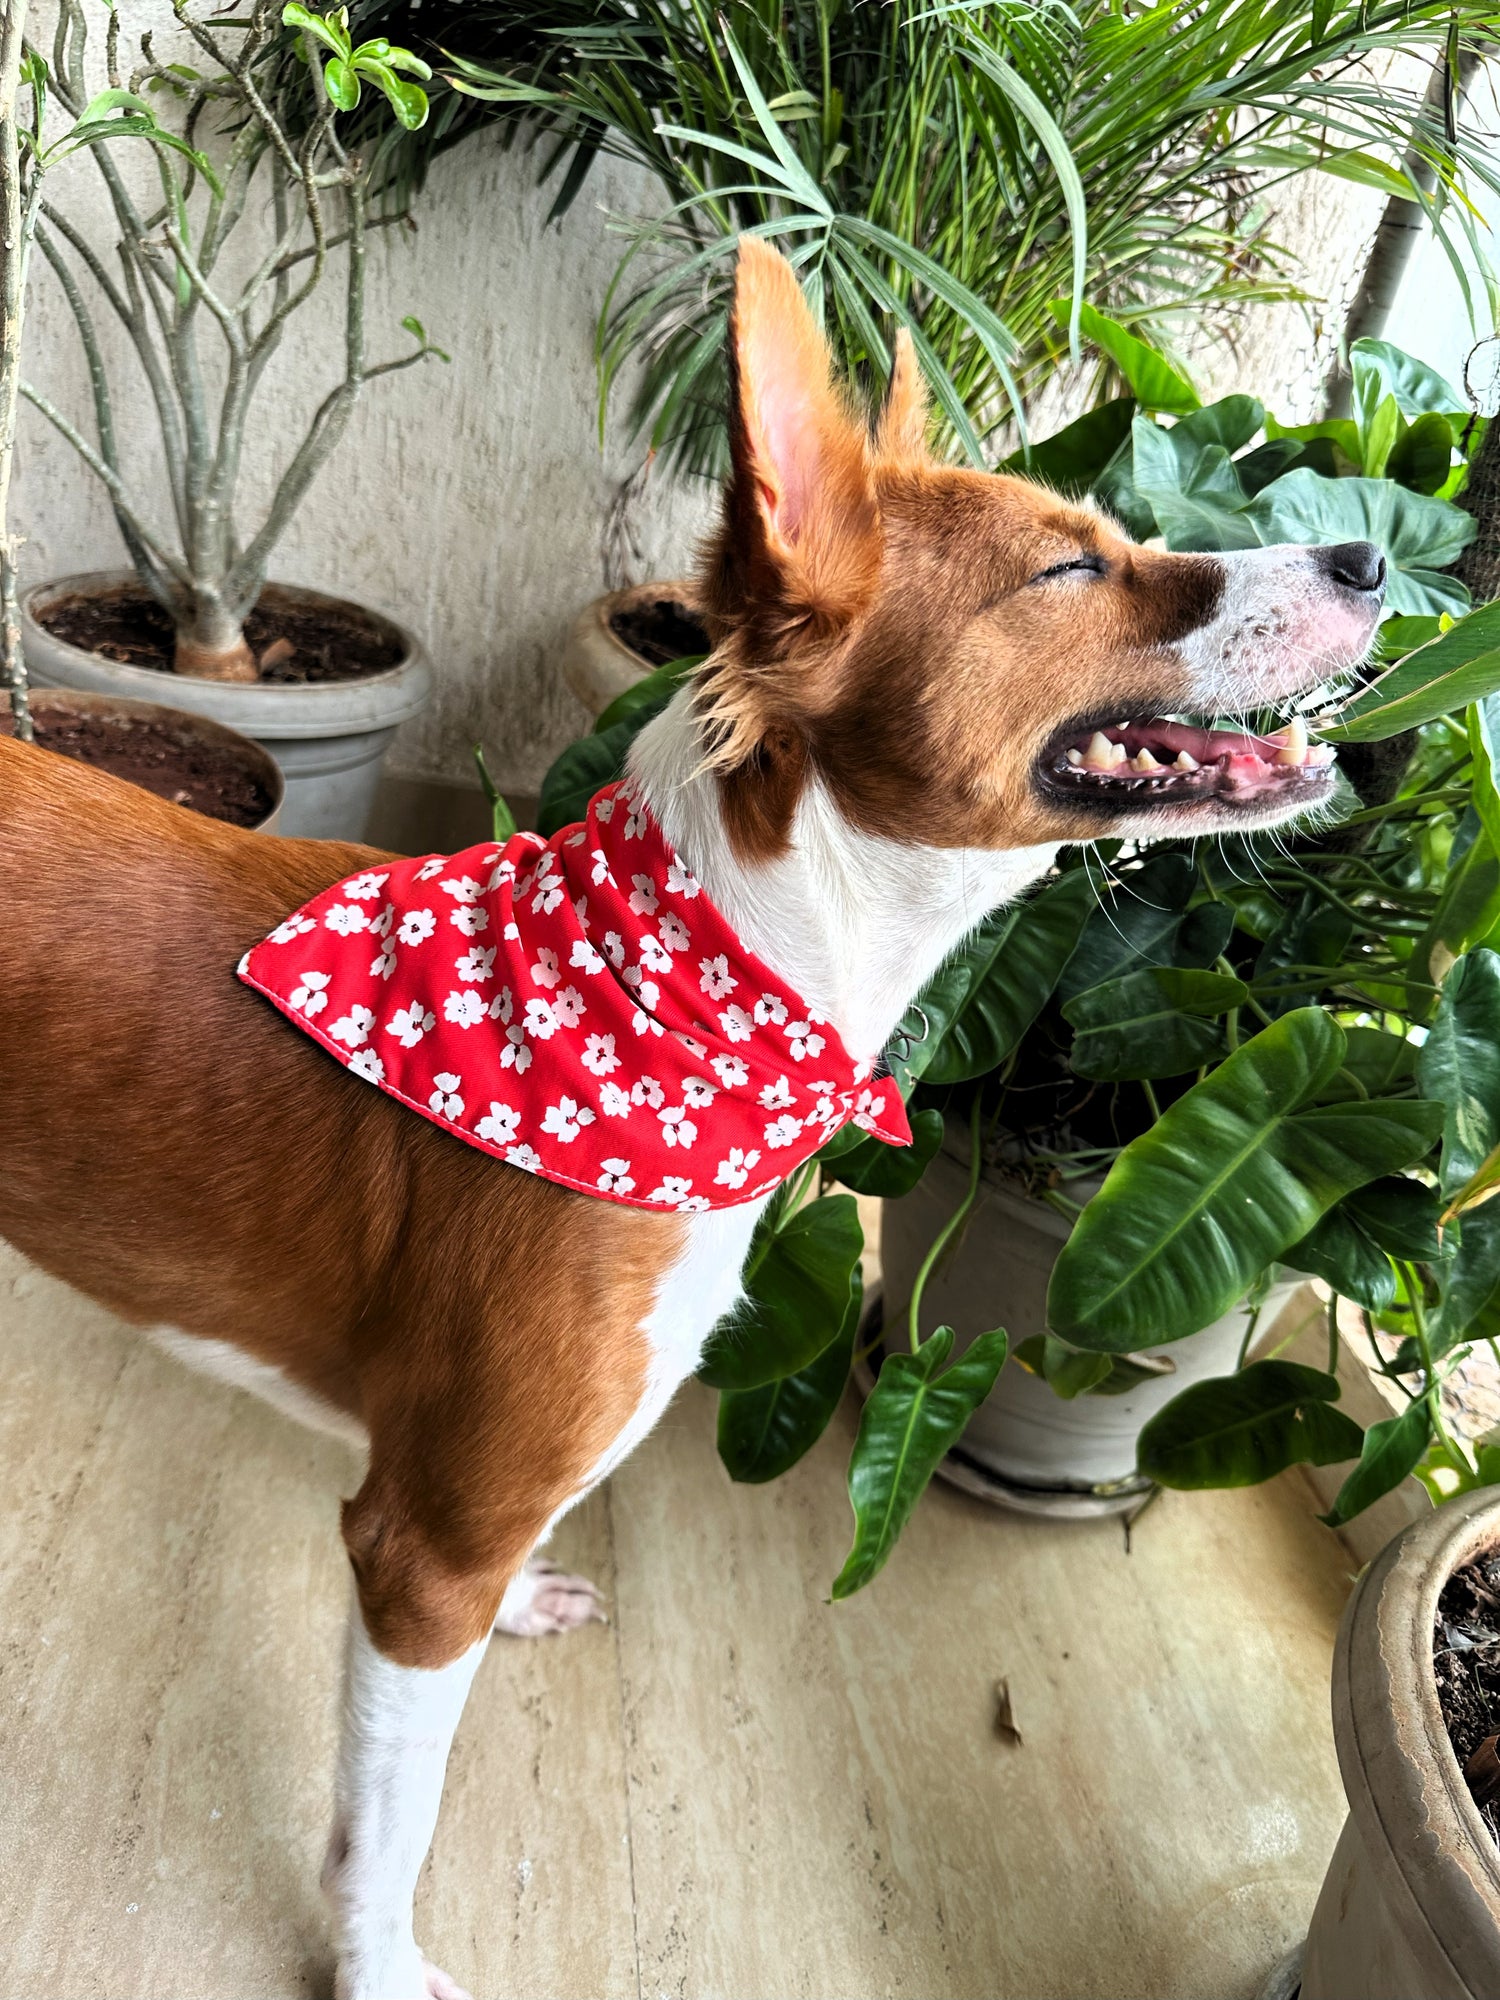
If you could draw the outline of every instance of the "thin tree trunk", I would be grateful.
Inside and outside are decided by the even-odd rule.
[[[1457,497],[1457,504],[1471,514],[1477,523],[1477,534],[1453,567],[1453,572],[1468,588],[1475,604],[1486,604],[1500,597],[1500,413],[1492,419],[1470,466],[1466,487]]]
[[[8,530],[8,500],[15,439],[25,289],[28,217],[21,182],[17,111],[26,9],[25,0],[0,0],[0,680],[8,690],[18,736],[30,742],[33,736],[21,642],[17,578],[18,541]]]

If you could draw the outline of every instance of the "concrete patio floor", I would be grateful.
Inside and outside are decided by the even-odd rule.
[[[646,1447],[560,1531],[554,1553],[602,1584],[613,1623],[558,1640],[494,1642],[465,1715],[418,1904],[418,1937],[481,2000],[832,1996],[1246,2000],[1304,1925],[1344,1813],[1327,1720],[1327,1669],[1349,1561],[1289,1481],[1236,1495],[1164,1496],[1139,1522],[1129,1554],[1119,1525],[1053,1526],[1005,1517],[935,1488],[876,1586],[836,1609],[823,1601],[848,1539],[841,1467],[854,1413],[779,1487],[733,1488],[713,1455],[713,1398],[690,1386]],[[358,1482],[356,1455],[174,1365],[75,1296],[0,1250],[0,1997],[323,1996],[332,1973],[317,1879],[327,1809],[345,1569],[336,1502]],[[994,1685],[1008,1678],[1021,1745],[994,1732]]]

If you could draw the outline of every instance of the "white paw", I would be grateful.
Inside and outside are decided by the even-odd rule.
[[[546,1558],[532,1558],[507,1589],[495,1621],[495,1631],[528,1638],[571,1630],[593,1621],[609,1622],[599,1592],[589,1580],[565,1573]]]
[[[447,1974],[424,1958],[422,1962],[427,2000],[471,2000],[469,1993]]]
[[[377,1968],[364,1961],[340,1960],[334,1985],[336,2000],[471,2000],[471,1995],[454,1980],[413,1949],[399,1954],[399,1961],[386,1962]]]

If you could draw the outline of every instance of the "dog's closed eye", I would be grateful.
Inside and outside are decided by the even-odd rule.
[[[1038,584],[1074,575],[1089,575],[1102,576],[1107,574],[1107,564],[1103,557],[1094,552],[1075,556],[1049,566],[1029,579],[1031,584]]]

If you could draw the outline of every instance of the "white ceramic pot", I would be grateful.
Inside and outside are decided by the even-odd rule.
[[[654,664],[632,648],[613,628],[612,620],[620,614],[661,605],[677,606],[693,615],[696,602],[696,587],[683,580],[660,580],[601,595],[583,607],[569,630],[560,666],[563,679],[574,694],[596,718],[610,703],[653,670]]]
[[[399,725],[421,713],[431,697],[431,674],[419,641],[392,620],[380,618],[404,648],[399,664],[359,680],[305,686],[217,682],[114,661],[55,638],[38,621],[37,612],[62,595],[109,592],[136,582],[132,571],[76,574],[32,589],[22,604],[23,648],[32,683],[152,701],[211,718],[266,746],[285,778],[285,800],[278,829],[282,834],[357,840],[364,837],[385,753]],[[288,596],[312,605],[340,605],[346,602],[319,593],[282,586]]]
[[[1332,1701],[1335,1744],[1350,1810],[1312,1919],[1301,1969],[1300,2000],[1494,2000],[1500,1993],[1500,1853],[1473,1802],[1446,1731],[1433,1672],[1432,1635],[1439,1594],[1453,1571],[1500,1540],[1500,1493],[1484,1490],[1450,1501],[1400,1534],[1365,1570],[1346,1608],[1333,1662]]]
[[[1129,1508],[1150,1485],[1136,1474],[1137,1439],[1145,1423],[1192,1381],[1233,1372],[1248,1323],[1247,1309],[1241,1305],[1193,1336],[1144,1351],[1167,1360],[1170,1370],[1122,1394],[1061,1399],[1040,1379],[1010,1362],[966,1429],[961,1448],[942,1467],[945,1478],[1021,1511],[1080,1517]],[[1013,1349],[1030,1336],[1046,1332],[1046,1287],[1070,1225],[1055,1209],[1018,1194],[987,1170],[959,1249],[932,1275],[924,1292],[923,1325],[950,1324],[957,1330],[956,1352],[989,1327],[1005,1326]],[[968,1166],[944,1149],[909,1196],[883,1204],[881,1238],[884,1325],[902,1337],[913,1283],[927,1250],[965,1195]],[[1290,1280],[1272,1289],[1257,1324],[1267,1328],[1297,1283]]]

